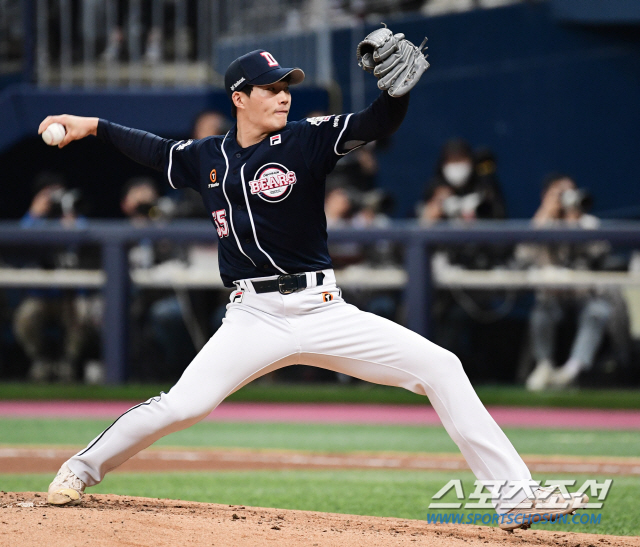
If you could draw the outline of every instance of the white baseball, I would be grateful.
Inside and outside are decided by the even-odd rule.
[[[42,134],[42,138],[47,145],[54,146],[59,144],[64,139],[66,132],[65,128],[62,124],[58,123],[53,123],[47,127],[47,128]]]

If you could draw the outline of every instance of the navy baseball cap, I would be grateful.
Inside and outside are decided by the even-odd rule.
[[[304,72],[299,68],[285,68],[281,67],[272,54],[264,50],[255,50],[240,57],[233,61],[229,66],[225,74],[225,88],[228,96],[230,100],[234,92],[240,90],[247,85],[268,85],[279,81],[290,75],[289,83],[293,85],[301,83],[305,77]]]

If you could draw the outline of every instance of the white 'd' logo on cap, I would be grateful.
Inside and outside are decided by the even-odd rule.
[[[270,67],[275,67],[280,65],[278,63],[275,59],[271,53],[264,51],[259,54],[262,56],[267,60],[269,68]]]

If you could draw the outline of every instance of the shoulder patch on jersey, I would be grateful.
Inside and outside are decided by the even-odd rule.
[[[180,144],[176,149],[176,151],[180,151],[184,149],[193,143],[193,139],[190,139],[185,142]]]
[[[339,122],[341,115],[336,115],[333,122],[333,127],[336,128],[338,127],[339,123]]]
[[[319,116],[317,117],[307,118],[307,122],[308,122],[312,125],[319,126],[324,122],[330,121],[329,120],[333,117],[331,116]]]
[[[290,195],[293,187],[297,180],[295,172],[287,169],[284,165],[272,162],[264,165],[257,170],[253,180],[249,181],[250,193],[258,196],[265,201],[272,203],[280,202]]]

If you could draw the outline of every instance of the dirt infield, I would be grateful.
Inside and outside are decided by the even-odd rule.
[[[0,535],[0,545],[113,545],[167,546],[172,545],[208,545],[241,546],[275,545],[298,546],[379,546],[414,545],[446,546],[550,545],[561,544],[571,547],[594,545],[620,546],[625,545],[640,545],[640,538],[619,537],[540,531],[515,532],[511,535],[496,529],[473,526],[434,525],[419,521],[247,507],[89,494],[83,507],[65,508],[51,508],[43,505],[44,494],[20,494],[5,494],[0,497],[2,526],[9,534]],[[3,542],[6,537],[12,537],[8,543]]]
[[[138,454],[118,468],[118,472],[201,471],[267,469],[392,469],[415,470],[464,470],[469,468],[460,454],[352,453],[345,454],[271,450],[211,449],[192,450],[180,449],[149,449]],[[640,458],[537,456],[525,456],[524,459],[531,471],[542,473],[583,473],[640,476]],[[5,473],[55,473],[62,463],[75,453],[78,449],[64,448],[0,447],[0,469]]]
[[[269,546],[366,547],[424,546],[437,547],[492,547],[558,545],[569,547],[607,547],[640,546],[640,538],[533,530],[507,533],[495,528],[466,525],[429,524],[424,521],[223,505],[107,495],[86,495],[83,507],[56,508],[45,506],[43,493],[1,493],[0,497],[0,546],[26,546],[71,547],[86,545],[102,547],[122,546],[161,547],[183,545],[245,547]]]
[[[635,545],[640,547],[640,538],[607,536],[533,530],[508,534],[497,529],[467,525],[437,525],[419,521],[198,503],[105,495],[86,495],[83,507],[55,508],[46,506],[44,493],[4,493],[0,494],[0,546],[40,545],[72,547],[81,545],[112,546],[128,545],[160,547],[177,545],[254,546],[396,546],[412,545],[457,546],[562,545],[566,547],[603,547]],[[151,449],[140,453],[120,467],[118,471],[132,472],[258,469],[420,469],[443,470],[466,469],[466,464],[461,456],[453,454],[325,454],[305,452],[265,450],[219,450]],[[76,451],[72,448],[0,447],[0,470],[14,473],[55,472],[61,463]],[[563,470],[631,474],[640,474],[640,458],[581,458],[537,457],[526,459],[530,468],[548,472]]]

